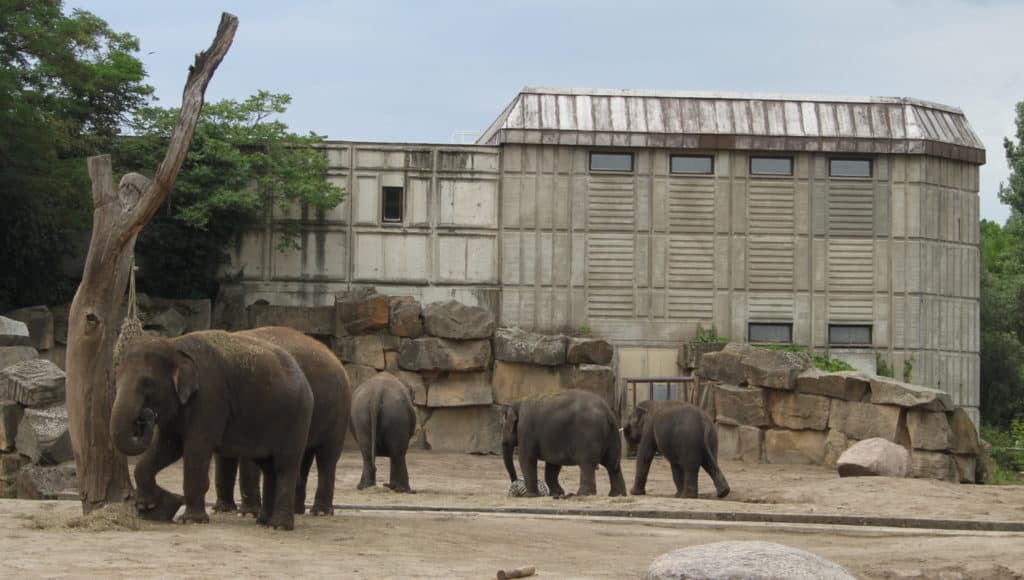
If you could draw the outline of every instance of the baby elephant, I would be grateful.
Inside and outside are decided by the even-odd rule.
[[[703,467],[713,480],[719,498],[726,496],[730,491],[727,481],[717,464],[717,434],[711,418],[698,407],[681,401],[649,401],[640,402],[630,416],[624,431],[627,440],[638,445],[635,480],[631,495],[644,495],[647,477],[655,452],[660,452],[670,463],[677,492],[675,497],[696,498],[698,494],[698,480],[699,468]]]
[[[381,372],[363,383],[355,390],[352,403],[352,426],[354,435],[359,445],[363,460],[362,474],[357,489],[376,486],[376,474],[375,459],[377,455],[390,457],[390,482],[385,486],[394,491],[411,493],[405,459],[410,439],[414,433],[416,425],[416,414],[407,388],[404,383],[390,373]]]

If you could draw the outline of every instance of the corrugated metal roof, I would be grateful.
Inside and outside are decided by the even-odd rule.
[[[927,154],[984,163],[984,146],[959,109],[915,99],[884,97],[842,97],[593,89],[566,89],[528,87],[523,89],[481,136],[477,144],[534,143],[628,147],[717,148],[732,149]]]

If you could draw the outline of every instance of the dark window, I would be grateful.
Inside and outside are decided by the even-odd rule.
[[[672,156],[670,163],[670,172],[676,174],[711,174],[713,171],[713,157],[709,156]]]
[[[792,323],[748,323],[748,341],[752,343],[774,342],[777,343],[792,343]]]
[[[590,158],[590,169],[593,171],[607,171],[630,172],[633,170],[633,155],[630,153],[591,153]]]
[[[837,177],[872,177],[872,162],[868,159],[830,159],[830,176]]]
[[[793,159],[788,157],[750,157],[750,173],[753,175],[793,175]]]
[[[401,223],[403,220],[403,187],[383,187],[382,221],[390,223]]]
[[[872,325],[829,325],[829,345],[872,345]]]

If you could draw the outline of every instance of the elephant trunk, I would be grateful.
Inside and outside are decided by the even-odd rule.
[[[125,396],[119,392],[112,410],[110,429],[115,446],[122,453],[129,456],[134,456],[143,453],[149,446],[153,438],[155,422],[155,414],[150,409],[142,407],[142,401],[135,397]]]
[[[504,465],[512,482],[515,482],[518,478],[513,459],[513,452],[515,448],[515,444],[510,444],[504,441],[502,445],[502,450]]]

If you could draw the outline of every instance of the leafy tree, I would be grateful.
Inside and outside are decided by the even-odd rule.
[[[146,102],[153,89],[142,82],[145,75],[141,62],[135,58],[139,43],[132,35],[113,32],[103,20],[81,9],[65,14],[61,0],[0,0],[0,208],[0,296],[0,309],[42,302],[53,303],[70,299],[74,286],[64,275],[61,258],[71,254],[88,229],[91,203],[84,156],[102,152],[131,112]]]
[[[330,210],[343,200],[342,190],[326,182],[327,160],[317,147],[323,140],[323,136],[293,134],[277,117],[286,112],[290,96],[261,91],[243,101],[226,100],[204,106],[187,159],[168,199],[166,212],[160,212],[140,235],[135,253],[140,266],[139,285],[143,291],[166,297],[213,297],[219,272],[227,257],[225,250],[244,230],[256,223],[271,203],[283,211],[300,204],[315,210]],[[177,109],[151,107],[142,109],[130,125],[135,135],[119,141],[115,157],[123,171],[150,171],[161,158],[178,113]],[[291,229],[281,239],[284,246],[295,246],[297,229]]]

